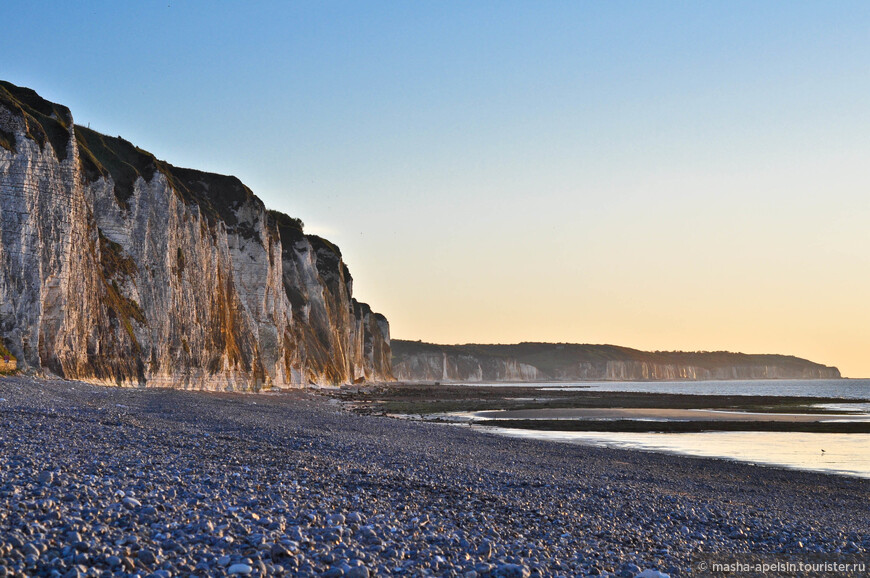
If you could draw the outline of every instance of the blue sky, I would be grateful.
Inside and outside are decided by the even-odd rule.
[[[870,4],[862,2],[218,2],[54,3],[5,1],[0,9],[3,25],[1,77],[71,107],[76,121],[127,139],[174,164],[237,175],[273,207],[302,218],[310,229],[340,243],[356,281],[356,295],[390,317],[395,337],[447,342],[545,340],[615,343],[647,349],[715,349],[791,353],[838,366],[849,376],[870,375],[870,311],[863,301],[870,292],[870,162]]]

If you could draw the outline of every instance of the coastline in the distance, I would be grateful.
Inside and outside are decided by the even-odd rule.
[[[841,377],[839,369],[792,356],[768,354],[749,354],[725,352],[647,352],[620,346],[558,343],[541,343],[441,345],[416,341],[393,339],[391,343],[393,358],[393,373],[400,381],[419,382],[435,381],[448,382],[536,382],[684,380],[787,379],[836,379]]]

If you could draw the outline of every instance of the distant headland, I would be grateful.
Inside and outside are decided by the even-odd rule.
[[[793,356],[772,354],[750,354],[726,352],[696,352],[662,351],[648,352],[620,346],[558,343],[522,343],[511,345],[489,345],[481,344],[445,345],[392,339],[393,371],[396,378],[403,381],[531,382],[550,381],[625,380],[708,380],[743,379],[834,379],[842,377],[838,369]]]

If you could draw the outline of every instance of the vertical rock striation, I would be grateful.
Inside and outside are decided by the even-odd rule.
[[[267,209],[238,178],[172,167],[126,141],[74,125],[68,109],[41,99],[35,92],[0,81],[0,337],[18,361],[19,369],[47,370],[61,376],[102,383],[230,390],[256,390],[263,387],[392,380],[389,325],[386,319],[352,297],[352,279],[338,248],[325,239],[303,233],[301,221]]]

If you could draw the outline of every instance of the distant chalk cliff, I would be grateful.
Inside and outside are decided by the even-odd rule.
[[[779,355],[754,355],[724,352],[646,352],[619,346],[541,343],[524,343],[513,345],[439,345],[412,341],[392,340],[393,374],[402,381],[483,382],[530,382],[553,381],[618,380],[633,381],[664,380],[777,379],[781,378],[800,379],[840,378],[838,369],[791,356]]]
[[[386,319],[352,297],[352,279],[338,248],[325,239],[303,233],[301,221],[267,209],[239,179],[171,166],[121,138],[109,137],[74,124],[69,109],[44,100],[31,90],[0,81],[0,341],[11,353],[19,370],[47,371],[65,377],[103,383],[229,390],[256,390],[263,387],[392,380],[389,326]]]

